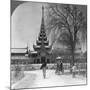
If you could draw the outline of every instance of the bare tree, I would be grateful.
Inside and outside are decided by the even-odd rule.
[[[66,5],[61,4],[63,5],[57,4],[49,4],[48,9],[47,23],[48,23],[47,25],[47,29],[49,33],[52,31],[55,33],[56,33],[56,35],[52,41],[51,48],[56,40],[57,40],[62,43],[66,45],[71,51],[72,57],[71,64],[71,68],[74,65],[75,59],[74,55],[76,47],[76,45],[79,41],[79,38],[78,33],[82,33],[80,32],[85,33],[86,31],[86,26],[85,26],[87,21],[86,18],[85,14],[84,16],[83,7],[86,11],[86,6],[74,5],[68,5],[64,4]],[[86,34],[82,34],[82,36],[84,35]],[[58,33],[55,32],[59,31],[58,32]]]

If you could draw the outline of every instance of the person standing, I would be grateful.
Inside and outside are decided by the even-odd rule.
[[[47,65],[45,61],[41,66],[40,70],[41,69],[42,69],[44,80],[46,77],[46,71]]]
[[[63,64],[61,60],[60,63],[60,70],[63,74],[64,71],[63,68]]]
[[[72,77],[75,78],[76,76],[76,65],[72,66]]]
[[[55,72],[56,74],[60,74],[60,60],[57,60],[56,71]]]

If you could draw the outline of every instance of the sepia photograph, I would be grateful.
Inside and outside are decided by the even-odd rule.
[[[19,90],[39,88],[54,87],[78,86],[83,85],[87,85],[87,5],[73,4],[56,3],[44,2],[26,1],[11,0],[10,15],[11,20],[10,41],[10,86],[11,90]]]

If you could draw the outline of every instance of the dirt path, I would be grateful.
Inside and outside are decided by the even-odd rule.
[[[81,77],[72,78],[72,75],[68,74],[70,75],[56,75],[54,70],[47,70],[46,79],[43,78],[42,71],[40,70],[35,70],[37,71],[33,71],[25,72],[25,77],[21,80],[15,84],[14,83],[13,88],[29,88],[44,87],[59,86],[69,85],[73,85],[86,84],[86,79]]]

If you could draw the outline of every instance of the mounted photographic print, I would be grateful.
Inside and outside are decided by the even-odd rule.
[[[87,85],[87,5],[83,5],[69,4],[42,2],[22,1],[11,0],[11,48],[10,46],[11,54],[11,60],[10,67],[11,65],[10,72],[10,80],[11,84],[10,86],[12,90],[19,90],[27,89],[51,87],[70,86],[83,85]]]

